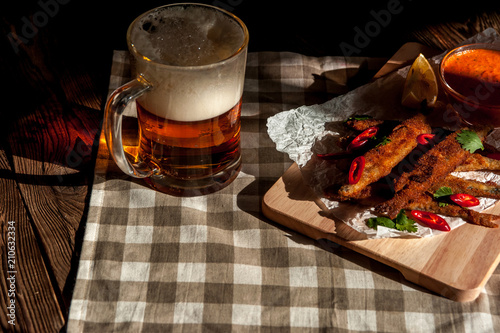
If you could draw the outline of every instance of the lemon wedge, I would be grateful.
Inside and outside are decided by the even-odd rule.
[[[402,98],[402,105],[406,107],[417,109],[421,108],[422,105],[426,105],[430,107],[434,106],[437,99],[438,91],[438,86],[436,76],[431,66],[423,54],[419,54],[411,66],[407,75],[404,86]]]

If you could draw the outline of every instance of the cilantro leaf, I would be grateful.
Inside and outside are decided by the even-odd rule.
[[[433,195],[434,198],[439,198],[451,195],[453,194],[452,190],[450,187],[442,186],[444,187],[440,187]]]
[[[375,147],[383,146],[389,143],[390,141],[391,143],[391,140],[385,136],[382,139]]]
[[[402,208],[394,220],[392,220],[386,217],[379,217],[371,218],[367,220],[367,226],[376,230],[379,225],[384,226],[388,228],[396,229],[400,231],[416,232],[417,228],[414,221],[406,216],[405,212]]]
[[[402,208],[395,219],[395,226],[397,230],[401,231],[416,232],[417,228],[414,221],[412,219],[408,218],[403,209]]]
[[[364,120],[373,119],[373,117],[368,115],[355,115],[350,117],[344,122],[355,120]]]
[[[395,224],[391,219],[384,217],[374,217],[376,218],[372,218],[368,219],[367,224],[367,226],[376,230],[378,225],[380,225],[384,226],[388,228],[395,228]]]
[[[475,151],[479,149],[484,150],[484,147],[481,141],[476,132],[468,130],[463,130],[459,133],[458,133],[456,138],[457,140],[461,145],[463,149],[469,151],[470,153],[474,153]]]

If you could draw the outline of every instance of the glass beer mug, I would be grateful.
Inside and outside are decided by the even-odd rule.
[[[127,32],[127,44],[132,55],[136,78],[116,90],[110,96],[106,104],[104,130],[107,144],[111,155],[122,171],[131,176],[144,179],[152,187],[162,192],[180,196],[190,196],[206,194],[222,189],[235,179],[241,167],[240,126],[241,100],[243,89],[248,40],[248,30],[242,21],[230,13],[216,7],[199,4],[175,4],[156,8],[139,16],[130,26]],[[137,155],[127,157],[122,144],[122,114],[128,104],[136,102],[140,138]]]

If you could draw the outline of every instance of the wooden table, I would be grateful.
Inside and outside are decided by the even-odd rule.
[[[73,289],[86,217],[97,148],[109,78],[112,49],[126,49],[125,32],[130,21],[140,13],[161,3],[140,4],[133,8],[114,3],[103,5],[97,2],[51,0],[11,5],[2,14],[1,30],[2,35],[1,72],[4,78],[0,149],[0,250],[3,275],[0,279],[0,323],[3,331],[54,332],[64,330]],[[319,1],[308,2],[309,7],[285,8],[271,8],[248,1],[206,1],[227,8],[243,19],[248,25],[251,35],[250,51],[292,51],[314,56],[345,54],[347,44],[356,49],[351,55],[389,57],[405,42],[416,41],[437,49],[446,49],[488,27],[493,27],[500,32],[500,5],[495,8],[477,6],[477,11],[469,8],[439,9],[430,13],[421,3],[405,3],[393,8],[388,1],[366,7],[346,4],[332,11]],[[372,36],[363,41],[360,35],[364,32]],[[11,244],[9,237],[15,237],[15,245]],[[9,323],[14,317],[15,327]],[[15,309],[9,302],[15,300]]]

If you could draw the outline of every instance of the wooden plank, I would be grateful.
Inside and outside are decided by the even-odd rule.
[[[0,168],[3,174],[0,181],[0,258],[2,275],[0,279],[0,325],[3,332],[13,331],[18,332],[58,332],[64,324],[64,316],[61,310],[58,299],[60,296],[54,288],[45,263],[44,254],[40,250],[37,236],[32,227],[32,222],[30,218],[15,182],[15,176],[11,169],[4,151],[0,149]],[[8,236],[14,237],[15,245],[7,242],[14,240]],[[11,276],[15,279],[8,280]],[[13,281],[14,288],[10,285]]]
[[[7,114],[8,124],[0,135],[1,141],[5,143],[12,168],[12,181],[22,204],[21,208],[28,218],[31,231],[19,230],[23,237],[33,237],[31,247],[40,253],[31,254],[33,260],[41,258],[50,286],[39,288],[31,284],[45,275],[34,270],[35,278],[27,277],[19,287],[24,303],[23,314],[27,319],[24,331],[57,332],[64,327],[73,290],[78,265],[79,245],[82,241],[82,231],[86,216],[89,189],[93,178],[94,155],[98,147],[94,143],[99,132],[102,117],[101,104],[107,90],[109,68],[88,70],[90,65],[82,60],[83,55],[67,58],[62,50],[66,49],[65,41],[52,38],[56,33],[49,27],[41,31],[27,44],[19,45],[20,53],[3,64],[10,64],[2,68],[11,79],[7,94],[13,97],[6,99],[6,110],[17,110]],[[56,301],[50,300],[44,292],[53,292]],[[104,52],[106,67],[109,67],[109,56]],[[14,212],[17,207],[10,207]],[[43,294],[37,289],[43,289]]]
[[[67,119],[68,115],[63,116],[61,110],[57,111],[58,106],[54,104],[51,110],[38,109],[26,116],[15,124],[13,133],[9,138],[10,148],[13,154],[13,166],[16,171],[19,188],[26,206],[30,213],[41,244],[44,248],[59,289],[61,293],[65,287],[71,267],[75,245],[75,236],[85,212],[85,199],[87,195],[89,183],[88,174],[80,172],[80,170],[90,169],[93,139],[92,135],[83,131],[78,132]],[[36,127],[36,132],[29,129]]]
[[[474,15],[469,14],[467,23],[460,19],[453,20],[451,17],[444,21],[433,24],[427,24],[415,27],[408,34],[421,43],[433,48],[444,50],[453,48],[459,43],[490,27],[494,28],[500,33],[500,11],[497,5],[495,8],[480,8],[483,6],[477,6],[478,13]]]

